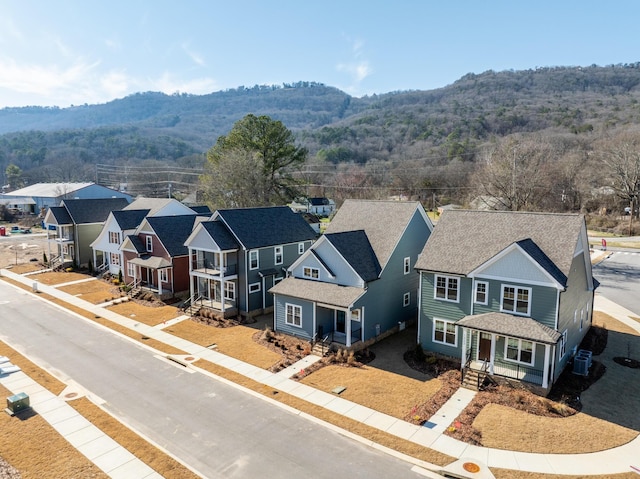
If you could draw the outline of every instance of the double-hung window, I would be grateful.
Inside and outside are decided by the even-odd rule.
[[[152,236],[146,236],[146,251],[148,252],[152,252],[153,250],[153,240]]]
[[[258,250],[251,250],[249,253],[249,269],[252,270],[258,269],[259,265],[259,259]]]
[[[564,330],[560,339],[559,352],[559,359],[561,359],[565,356],[568,337],[568,330]]]
[[[298,327],[301,327],[301,316],[302,310],[300,306],[286,303],[286,316],[285,320],[286,324]]]
[[[505,360],[531,365],[534,365],[534,354],[535,348],[533,342],[521,339],[513,338],[507,338],[505,349]]]
[[[404,257],[403,270],[404,274],[406,275],[410,273],[410,257],[406,257],[405,259]]]
[[[120,244],[119,233],[117,232],[109,232],[109,243],[114,244]]]
[[[409,306],[410,304],[410,292],[407,292],[403,294],[403,307]]]
[[[110,264],[113,265],[120,265],[120,255],[117,253],[110,253]]]
[[[476,304],[480,304],[487,305],[488,303],[488,283],[481,281],[475,281],[474,301]]]
[[[531,288],[526,288],[514,286],[503,285],[502,290],[502,294],[501,311],[506,312],[530,316],[530,306]]]
[[[159,272],[159,280],[164,283],[168,282],[168,270],[166,269],[160,269]]]
[[[438,319],[434,319],[433,337],[433,341],[437,343],[444,344],[452,346],[456,346],[457,342],[457,330],[456,326],[454,322]]]
[[[276,246],[274,249],[274,263],[275,265],[279,265],[283,263],[283,247],[281,246]]]
[[[435,278],[435,298],[448,301],[457,302],[459,301],[459,278],[455,277],[452,277],[436,275]]]
[[[235,299],[235,283],[231,281],[226,281],[224,284],[224,298],[228,300],[234,301]]]
[[[304,253],[305,249],[305,247],[304,243],[298,243],[298,254],[300,255]]]

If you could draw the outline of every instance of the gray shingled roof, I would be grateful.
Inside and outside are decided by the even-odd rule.
[[[70,216],[75,224],[82,224],[101,223],[105,222],[109,214],[113,211],[120,210],[126,207],[129,203],[126,198],[97,198],[93,199],[66,199],[62,201],[63,205],[67,210]]]
[[[131,230],[137,228],[142,222],[149,212],[149,209],[132,210],[128,210],[124,209],[126,210],[113,211],[113,216],[115,220],[122,230]]]
[[[159,217],[148,217],[147,221],[171,257],[183,256],[188,255],[188,247],[184,245],[192,231],[195,223],[198,216],[194,214],[192,215],[182,215]]]
[[[369,241],[366,234],[363,230],[338,233],[325,233],[326,238],[337,250],[345,259],[362,279],[367,282],[375,280],[379,277],[381,271],[381,267]]]
[[[416,269],[464,275],[468,274],[512,244],[524,240],[531,240],[566,278],[569,274],[573,257],[584,221],[583,215],[570,214],[453,210],[448,210],[442,214],[416,263]],[[529,242],[524,244],[530,254],[534,251]],[[539,255],[533,257],[545,266],[543,258]]]
[[[512,315],[496,312],[467,316],[457,322],[456,325],[468,328],[494,333],[500,335],[534,341],[535,342],[555,345],[561,337],[560,333],[530,318]]]
[[[381,267],[384,268],[417,208],[423,208],[419,202],[384,201],[354,200],[346,200],[337,212],[324,233],[339,233],[358,230],[364,230]]]
[[[67,209],[61,206],[51,207],[48,209],[55,219],[57,225],[69,225],[73,224],[73,221],[69,215]]]
[[[134,235],[128,235],[127,238],[135,249],[138,254],[141,254],[146,253],[146,246],[138,236]]]
[[[289,277],[280,282],[268,291],[274,294],[280,294],[310,301],[317,302],[339,307],[346,308],[350,306],[361,296],[367,291],[363,288],[341,286],[331,283],[300,279]]]
[[[208,233],[222,251],[234,250],[239,248],[239,245],[222,221],[206,221],[202,222],[202,226]]]
[[[246,249],[251,249],[276,245],[295,243],[315,239],[317,235],[302,216],[293,212],[288,206],[245,208],[217,210],[217,214],[227,225],[231,231]]]

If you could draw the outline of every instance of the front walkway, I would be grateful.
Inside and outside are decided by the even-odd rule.
[[[101,316],[115,323],[182,350],[195,357],[226,368],[253,380],[372,427],[404,439],[453,457],[474,460],[492,467],[558,475],[598,475],[631,472],[631,462],[640,458],[640,435],[625,445],[601,452],[578,454],[542,454],[511,451],[475,446],[457,440],[427,427],[415,425],[341,398],[337,395],[318,390],[279,374],[270,372],[174,336],[162,330],[142,324],[45,285],[39,285],[40,291],[57,297],[71,304]],[[594,309],[603,311],[633,327],[636,331],[640,332],[640,324],[630,319],[633,314],[596,295]],[[32,281],[5,270],[0,270],[0,274],[30,287]],[[367,444],[371,442],[333,426],[328,426]],[[409,459],[432,470],[444,469],[413,459]],[[287,405],[259,396],[275,404],[291,410]],[[190,364],[190,367],[204,374],[215,376]]]

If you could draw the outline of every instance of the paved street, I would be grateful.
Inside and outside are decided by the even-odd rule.
[[[636,252],[617,251],[611,253],[608,258],[599,263],[593,267],[593,275],[601,284],[596,292],[601,295],[626,308],[640,316],[640,252]]]
[[[65,381],[71,379],[105,401],[104,408],[207,477],[299,477],[310,476],[320,478],[353,477],[421,477],[411,470],[411,465],[346,438],[332,431],[219,381],[158,358],[149,350],[100,327],[40,301],[25,292],[0,284],[0,338]]]

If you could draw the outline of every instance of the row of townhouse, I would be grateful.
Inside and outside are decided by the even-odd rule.
[[[129,285],[148,289],[161,296],[184,294],[195,309],[206,308],[223,317],[251,316],[273,311],[273,329],[308,340],[359,350],[417,320],[417,341],[425,350],[460,360],[462,367],[531,383],[548,391],[572,357],[591,324],[596,281],[592,276],[585,222],[581,215],[450,210],[444,213],[434,227],[419,202],[346,200],[320,238],[299,215],[286,206],[205,211],[197,211],[172,200],[138,200],[107,212],[88,202],[86,208],[101,211],[102,221],[91,225],[95,240],[78,242],[81,227],[74,224],[80,205],[65,199],[59,210],[52,208],[48,219],[58,225],[58,234],[53,240],[62,256],[74,253],[77,265],[90,260],[99,268],[120,274]],[[89,256],[78,251],[88,243],[93,249]]]

